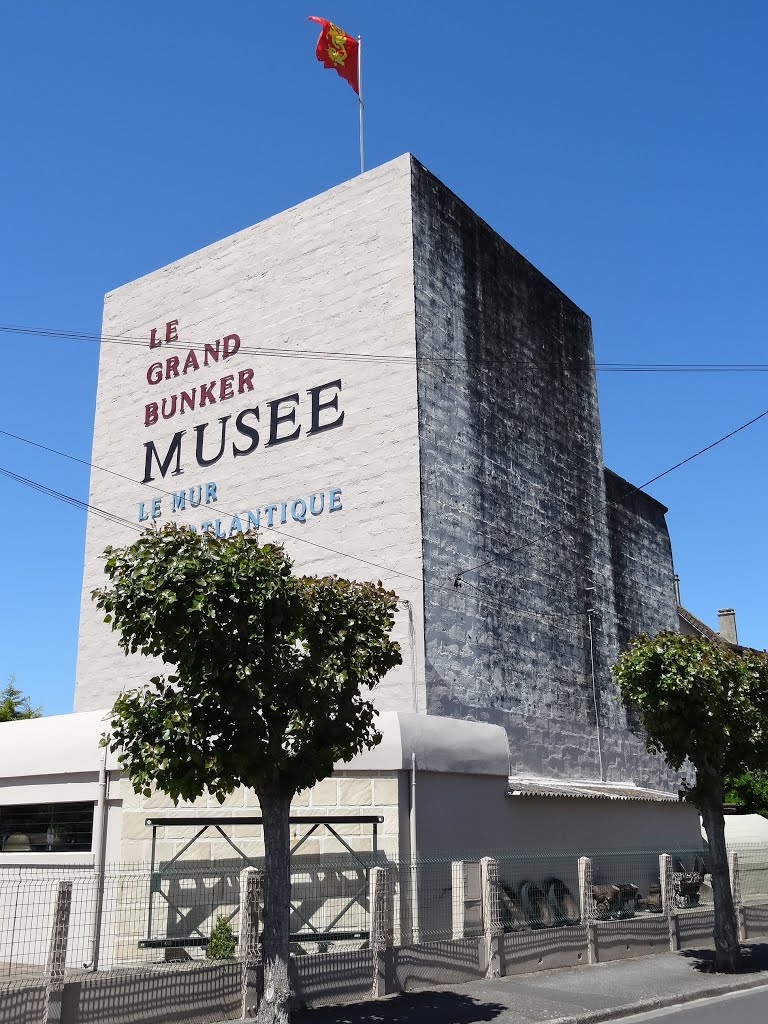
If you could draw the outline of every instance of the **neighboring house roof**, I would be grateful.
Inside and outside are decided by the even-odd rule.
[[[713,630],[684,607],[678,604],[677,608],[679,620],[685,624],[696,633],[720,645],[727,647],[737,652],[750,651],[757,653],[766,653],[764,651],[754,648],[732,643],[724,639],[721,634]],[[682,628],[680,632],[686,632]]]
[[[679,618],[696,632],[709,639],[724,646],[731,646],[720,634],[713,630],[684,607],[678,604],[677,609]]]
[[[573,781],[558,779],[509,777],[507,796],[518,797],[529,797],[544,796],[650,802],[676,802],[680,799],[677,794],[639,787],[631,783],[612,783],[593,780]]]

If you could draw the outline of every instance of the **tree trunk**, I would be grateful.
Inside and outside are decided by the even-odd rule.
[[[741,953],[738,935],[738,924],[733,900],[724,830],[723,790],[722,781],[718,779],[707,787],[707,799],[702,801],[702,815],[708,839],[712,864],[712,879],[714,911],[715,968],[716,972],[735,973],[741,969]]]
[[[265,855],[265,881],[263,951],[264,988],[256,1019],[257,1024],[288,1024],[290,1012],[289,955],[290,923],[290,834],[289,820],[291,796],[278,791],[258,792],[263,820]]]

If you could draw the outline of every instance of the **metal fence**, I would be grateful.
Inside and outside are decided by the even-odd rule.
[[[303,977],[321,977],[319,953],[351,956],[362,985],[382,949],[442,948],[444,957],[465,959],[469,970],[492,971],[495,957],[514,954],[517,932],[521,942],[544,947],[581,948],[590,929],[608,928],[611,936],[633,917],[650,921],[647,927],[672,935],[673,920],[681,938],[702,934],[701,912],[712,909],[711,866],[704,847],[684,850],[484,851],[397,861],[378,853],[294,857],[291,878],[291,937],[294,960]],[[149,871],[146,866],[111,868],[102,876],[82,868],[0,868],[0,990],[77,978],[198,969],[217,964],[242,964],[255,954],[243,948],[245,877],[241,860],[221,862],[181,862]],[[754,922],[768,905],[768,847],[744,845],[732,857],[736,902]],[[251,878],[260,877],[260,862],[248,861]],[[234,975],[228,982],[236,1000],[239,983]],[[61,952],[61,964],[55,962],[54,947]],[[212,942],[213,929],[225,941]]]
[[[766,903],[768,891],[768,849],[764,846],[757,844],[741,844],[734,847],[738,860],[740,880],[741,898],[745,905]]]

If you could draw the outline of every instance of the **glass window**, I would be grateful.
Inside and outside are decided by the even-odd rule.
[[[92,847],[94,808],[94,802],[0,806],[0,853],[47,852],[69,852],[90,851]]]

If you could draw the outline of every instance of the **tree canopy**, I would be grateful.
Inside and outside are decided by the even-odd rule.
[[[388,670],[401,662],[400,646],[390,638],[398,598],[379,584],[293,575],[291,560],[280,544],[262,544],[251,534],[224,539],[171,524],[145,533],[130,547],[105,551],[105,571],[110,584],[92,593],[126,652],[159,657],[169,669],[139,689],[121,694],[115,703],[107,742],[138,791],[151,794],[153,785],[175,800],[192,800],[207,789],[220,800],[240,785],[256,790],[261,808],[265,841],[264,997],[259,1008],[258,1022],[287,1022],[290,993],[288,968],[290,908],[290,803],[294,794],[329,776],[336,764],[379,742],[374,706],[365,696]]]
[[[753,767],[768,764],[768,655],[746,649],[737,650],[705,639],[664,630],[655,637],[642,636],[633,641],[616,666],[615,672],[625,703],[636,708],[647,735],[649,751],[662,753],[673,769],[680,769],[687,759],[695,766],[697,775],[695,786],[688,789],[687,797],[700,805],[710,794],[712,784],[721,784],[725,776],[736,776]]]
[[[745,771],[737,775],[727,776],[725,799],[729,802],[742,807],[746,813],[756,813],[768,818],[768,770],[762,769],[756,769],[752,771]]]
[[[685,787],[685,796],[700,808],[709,843],[715,916],[716,969],[733,972],[740,968],[741,957],[725,839],[724,792],[726,779],[765,765],[768,754],[768,654],[720,644],[706,638],[665,631],[654,637],[642,636],[632,642],[614,669],[625,703],[636,709],[646,733],[649,751],[662,753],[673,768],[679,770],[688,759],[697,772],[694,785]]]
[[[0,723],[21,720],[32,719],[41,717],[42,710],[41,706],[33,708],[29,697],[24,695],[22,691],[15,685],[15,675],[10,675],[8,684],[0,692]]]
[[[106,549],[105,572],[112,585],[93,594],[126,651],[161,657],[171,673],[152,677],[147,687],[118,697],[109,738],[140,789],[152,783],[174,799],[192,800],[206,788],[221,799],[239,785],[257,788],[269,785],[290,794],[328,776],[335,764],[378,742],[373,705],[362,696],[388,669],[401,662],[399,647],[390,637],[397,597],[378,585],[338,579],[293,576],[291,560],[279,544],[261,544],[253,534],[225,540],[172,525],[145,534],[127,549]]]

